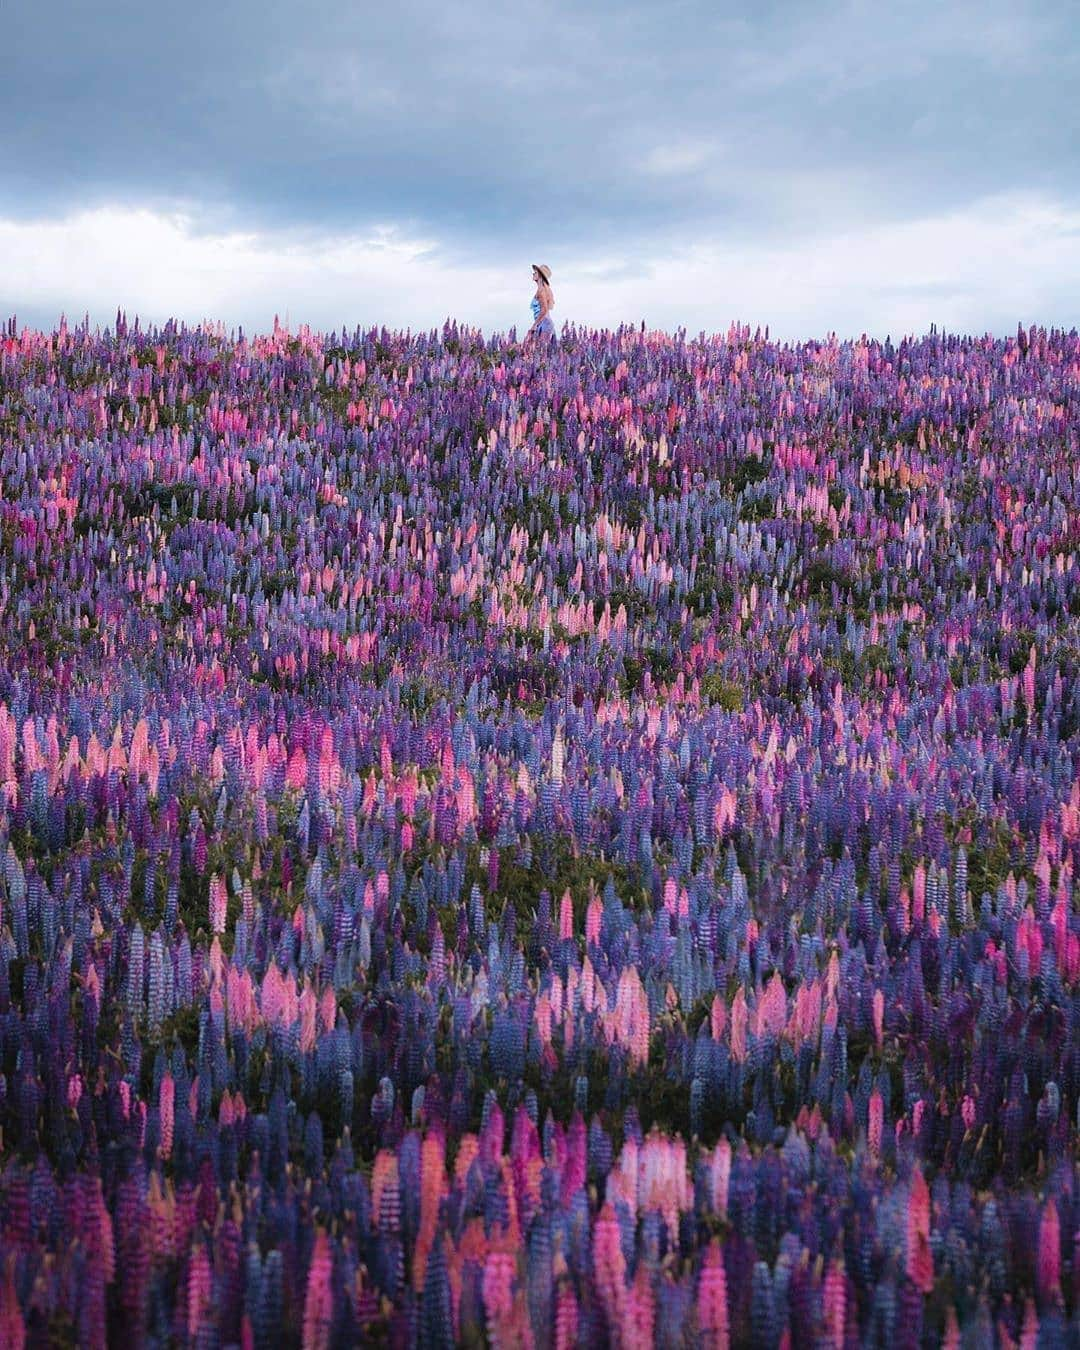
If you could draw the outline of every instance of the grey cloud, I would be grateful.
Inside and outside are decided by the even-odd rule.
[[[353,10],[262,0],[221,5],[202,0],[171,8],[115,0],[94,7],[68,2],[0,11],[0,43],[7,48],[9,73],[0,87],[0,213],[23,218],[103,201],[161,205],[196,203],[204,228],[366,230],[385,221],[438,241],[448,257],[475,260],[495,251],[604,249],[615,239],[630,257],[703,235],[763,240],[938,212],[1004,188],[1035,188],[1077,198],[1080,180],[1073,93],[1080,68],[1071,3],[844,5],[767,0],[748,19],[726,16],[709,0],[657,4],[602,0],[498,6],[419,0]],[[658,154],[689,141],[717,146],[699,165],[657,174]]]

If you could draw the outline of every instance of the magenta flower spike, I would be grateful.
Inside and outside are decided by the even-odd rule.
[[[721,1247],[717,1240],[713,1239],[706,1250],[698,1281],[697,1309],[698,1342],[712,1350],[728,1350],[730,1343],[727,1281]]]
[[[1040,1297],[1044,1304],[1049,1304],[1061,1297],[1061,1238],[1058,1211],[1052,1195],[1046,1201],[1040,1221],[1038,1242],[1037,1285]]]
[[[304,1309],[302,1342],[303,1350],[329,1350],[333,1325],[332,1258],[326,1233],[320,1229],[316,1235],[314,1248],[308,1270]]]

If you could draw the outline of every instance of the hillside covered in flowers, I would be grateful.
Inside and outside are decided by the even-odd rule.
[[[441,332],[233,335],[212,327],[141,330],[119,317],[114,330],[5,331],[0,338],[0,1346],[350,1346],[1062,1347],[1080,1342],[1080,344],[1076,331],[781,344],[737,325],[720,337],[568,330],[550,354],[449,323]]]

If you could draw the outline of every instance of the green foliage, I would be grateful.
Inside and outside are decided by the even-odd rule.
[[[639,487],[627,484],[624,489],[617,507],[618,514],[626,527],[637,532],[644,520],[647,506],[647,495],[645,490]]]
[[[872,678],[877,672],[882,671],[890,675],[894,672],[895,666],[888,649],[884,644],[869,644],[863,648],[861,655],[857,657],[850,647],[844,646],[830,656],[824,663],[826,667],[836,671],[845,685],[853,685],[865,679]]]
[[[545,530],[553,538],[558,534],[558,523],[551,493],[543,491],[536,493],[532,492],[524,485],[520,502],[509,501],[504,505],[502,516],[507,531],[515,524],[525,528],[534,542],[539,543]],[[554,494],[557,500],[560,494]]]
[[[702,616],[707,616],[731,609],[734,599],[734,589],[730,579],[719,575],[716,569],[709,565],[698,567],[693,585],[686,593],[685,602],[689,610]]]
[[[320,392],[320,401],[323,407],[329,411],[333,417],[340,421],[346,418],[348,406],[358,397],[351,388],[345,387],[323,385]]]
[[[1008,636],[1008,667],[1011,674],[1015,675],[1021,673],[1030,660],[1030,650],[1033,645],[1039,646],[1036,635],[1030,628],[1019,628]]]
[[[955,486],[955,495],[965,508],[971,508],[986,492],[987,482],[978,471],[973,471],[964,475]]]
[[[759,522],[775,517],[775,498],[766,494],[762,496],[747,498],[740,507],[740,519],[750,522]]]
[[[46,1345],[50,1350],[74,1350],[81,1345],[78,1329],[72,1315],[65,1309],[57,1307],[51,1310],[40,1326],[41,1342],[32,1342]]]
[[[871,673],[879,671],[893,672],[894,664],[888,649],[885,644],[868,644],[863,650],[861,660],[866,669]]]
[[[828,560],[818,559],[808,564],[804,570],[801,579],[809,596],[822,596],[828,598],[834,585],[843,594],[850,590],[853,583],[848,573],[833,566]]]
[[[972,842],[966,846],[969,893],[975,898],[981,898],[983,892],[995,896],[999,886],[1005,882],[1010,871],[1015,871],[1012,858],[1012,834],[1006,823],[1000,820],[986,822],[974,836]]]
[[[645,664],[641,658],[630,655],[623,655],[623,672],[618,681],[620,690],[625,697],[631,697],[642,688],[644,668]]]
[[[644,595],[633,583],[619,581],[612,585],[607,597],[597,596],[594,600],[594,618],[598,620],[603,611],[606,598],[612,616],[616,615],[620,606],[625,606],[628,627],[632,628],[638,623],[653,616],[655,612],[653,607]]]
[[[718,475],[719,480],[732,495],[739,495],[749,486],[765,480],[769,474],[769,468],[762,459],[755,455],[744,455],[733,460],[722,469]]]
[[[907,507],[907,490],[900,488],[890,481],[887,481],[884,486],[877,487],[876,495],[879,509],[884,515]]]
[[[652,645],[644,650],[643,656],[649,667],[652,680],[655,685],[671,684],[676,678],[678,673],[678,653],[657,645]]]
[[[709,706],[718,706],[727,712],[741,712],[745,705],[745,694],[742,686],[728,679],[720,671],[712,671],[703,676],[700,682],[702,700]]]
[[[417,717],[423,716],[434,704],[437,698],[436,692],[429,681],[420,675],[406,680],[402,687],[400,695],[401,706]]]
[[[480,844],[472,845],[467,849],[463,899],[466,904],[474,883],[478,885],[484,897],[485,914],[489,921],[503,922],[505,907],[511,907],[518,942],[524,947],[531,941],[534,920],[539,908],[541,891],[549,891],[553,921],[557,923],[559,902],[566,889],[571,893],[576,929],[582,930],[590,886],[601,894],[610,878],[621,903],[640,912],[648,908],[650,900],[637,864],[629,865],[596,852],[576,852],[576,844],[571,835],[559,834],[547,839],[535,837],[529,866],[522,865],[508,850],[500,853],[498,883],[493,893],[489,888],[487,866],[480,863]],[[457,907],[450,907],[439,914],[448,947],[456,943]]]
[[[15,437],[18,433],[20,421],[29,415],[29,411],[21,394],[13,391],[7,394],[4,401],[7,405],[6,410],[0,410],[0,440],[9,436]]]
[[[198,1051],[200,1012],[199,1004],[193,1003],[177,1010],[168,1017],[155,1029],[148,1031],[146,1039],[150,1046],[161,1046],[167,1049],[175,1045],[181,1046],[189,1063],[193,1061]],[[148,1055],[143,1058],[144,1067],[151,1065],[151,1057]]]

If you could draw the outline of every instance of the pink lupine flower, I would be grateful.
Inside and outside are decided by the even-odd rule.
[[[372,1168],[371,1188],[373,1216],[377,1227],[382,1207],[382,1197],[384,1189],[391,1188],[396,1198],[399,1191],[398,1157],[394,1151],[385,1148],[377,1151]]]
[[[8,1259],[3,1281],[0,1285],[0,1344],[11,1350],[23,1350],[26,1340],[25,1324],[20,1307],[14,1280],[14,1260]]]
[[[315,1244],[308,1272],[303,1321],[303,1350],[327,1350],[330,1344],[333,1321],[333,1302],[332,1283],[333,1261],[325,1230],[319,1228],[316,1233]]]
[[[806,1040],[815,1038],[820,1026],[822,1013],[822,996],[821,983],[817,978],[802,986],[796,990],[794,1010],[792,1014],[793,1028],[793,1040],[798,1047]]]
[[[868,1132],[867,1137],[869,1150],[875,1157],[880,1154],[883,1124],[883,1101],[879,1089],[875,1086],[871,1093],[868,1110]]]
[[[1039,1335],[1039,1321],[1034,1300],[1029,1297],[1025,1303],[1024,1316],[1017,1350],[1037,1350]]]
[[[484,1308],[488,1323],[489,1336],[494,1343],[496,1333],[511,1316],[513,1309],[513,1293],[512,1288],[515,1271],[514,1260],[508,1251],[497,1248],[489,1252],[484,1263],[482,1289]]]
[[[632,1212],[636,1214],[638,1199],[638,1169],[639,1146],[635,1138],[630,1136],[625,1139],[616,1164],[608,1173],[606,1185],[606,1198],[609,1205],[613,1206],[621,1200]]]
[[[914,868],[913,878],[912,914],[916,923],[921,923],[925,918],[926,870],[921,862]]]
[[[198,1237],[193,1243],[188,1273],[187,1332],[192,1341],[196,1342],[202,1331],[211,1322],[213,1274],[206,1246]]]
[[[917,1166],[913,1171],[907,1211],[907,1274],[915,1286],[927,1294],[932,1290],[934,1282],[933,1258],[929,1243],[930,1225],[930,1196],[928,1188],[920,1170]]]
[[[593,1261],[598,1292],[610,1327],[617,1328],[623,1324],[626,1295],[625,1275],[626,1271],[625,1260],[621,1246],[619,1225],[611,1204],[606,1202],[596,1220],[593,1229]]]
[[[433,1131],[425,1137],[421,1146],[420,1211],[419,1230],[417,1234],[414,1261],[414,1287],[418,1292],[422,1291],[426,1272],[428,1255],[436,1233],[441,1199],[447,1192],[445,1165],[445,1143],[440,1133]]]
[[[729,1350],[729,1328],[727,1283],[722,1251],[717,1239],[713,1237],[707,1249],[699,1278],[697,1308],[699,1343],[708,1350]]]
[[[717,1042],[721,1041],[725,1027],[727,1018],[726,1004],[718,993],[713,998],[710,1010],[710,1032],[713,1040]]]
[[[534,1009],[534,1018],[539,1036],[544,1047],[551,1044],[553,1012],[550,999],[546,993],[537,998]]]
[[[554,1350],[574,1350],[578,1342],[578,1333],[579,1319],[578,1306],[572,1283],[569,1279],[561,1279],[558,1283],[555,1304],[554,1327]]]
[[[565,889],[560,902],[559,936],[561,940],[571,939],[573,935],[573,909],[570,891]]]
[[[643,1064],[648,1061],[650,1025],[648,999],[636,968],[629,966],[624,969],[619,979],[613,1025],[616,1038],[628,1046],[632,1063]]]
[[[758,1036],[778,1036],[783,1029],[787,1014],[787,1000],[783,982],[778,972],[773,974],[759,1002],[757,1010],[758,1018]]]
[[[300,1046],[302,1053],[309,1053],[314,1049],[316,1041],[316,1019],[318,1004],[317,999],[310,985],[305,984],[304,989],[299,998],[298,1005],[300,1028]]]
[[[690,1210],[693,1203],[687,1165],[686,1146],[679,1137],[672,1139],[660,1134],[655,1125],[638,1151],[636,1208],[640,1213],[656,1208],[664,1215],[669,1233],[677,1232],[680,1211]]]
[[[1060,1224],[1057,1208],[1052,1195],[1045,1204],[1041,1218],[1038,1244],[1037,1281],[1040,1298],[1048,1304],[1061,1296],[1060,1272],[1061,1250]]]
[[[739,1062],[745,1061],[747,1055],[746,1034],[748,1019],[748,1014],[744,990],[740,985],[733,1002],[731,1012],[731,1052],[734,1059]]]
[[[564,987],[560,977],[556,971],[552,976],[549,997],[553,1020],[556,1024],[562,1020],[564,1013]]]
[[[568,1205],[572,1197],[586,1183],[587,1169],[587,1134],[584,1120],[576,1109],[567,1132],[566,1157],[561,1169],[561,1192],[564,1205]]]
[[[458,1148],[454,1166],[454,1174],[455,1182],[459,1185],[463,1185],[472,1163],[479,1154],[479,1140],[475,1134],[468,1132],[462,1136]]]
[[[727,1214],[729,1183],[732,1164],[732,1151],[730,1142],[725,1138],[721,1138],[714,1147],[709,1166],[713,1211],[722,1218],[726,1218]]]
[[[602,904],[597,896],[593,896],[588,903],[586,914],[586,945],[599,944],[602,914]]]
[[[830,1262],[825,1278],[822,1298],[825,1335],[821,1344],[831,1350],[843,1350],[845,1342],[846,1292],[846,1283],[842,1259],[837,1258]]]
[[[519,1192],[511,1160],[504,1156],[500,1161],[500,1168],[503,1184],[509,1203],[509,1221],[505,1230],[505,1238],[513,1250],[518,1250],[522,1240],[522,1211],[526,1198]],[[540,1158],[533,1158],[527,1169],[527,1184],[538,1192],[541,1163]]]
[[[216,934],[224,933],[226,924],[227,892],[224,879],[215,872],[210,878],[209,889],[209,920],[211,931]]]
[[[627,1293],[620,1342],[624,1350],[652,1350],[654,1345],[656,1308],[654,1297],[647,1268],[643,1262],[639,1267],[633,1283]]]

